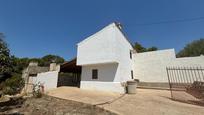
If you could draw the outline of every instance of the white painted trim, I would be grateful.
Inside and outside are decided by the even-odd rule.
[[[93,90],[102,91],[114,92],[121,93],[125,93],[125,89],[122,85],[122,83],[118,82],[108,82],[92,81],[81,81],[80,88],[83,89]]]
[[[98,65],[111,64],[118,64],[118,62],[114,61],[105,61],[97,63],[86,64],[82,64],[78,66],[89,66]]]

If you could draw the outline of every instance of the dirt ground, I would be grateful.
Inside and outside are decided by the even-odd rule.
[[[118,114],[127,115],[203,115],[204,113],[204,107],[190,104],[183,103],[176,101],[171,100],[170,97],[170,91],[166,90],[141,89],[137,89],[137,94],[133,95],[124,94],[126,95],[124,95],[116,93],[105,92],[82,90],[78,88],[68,87],[60,87],[56,89],[49,91],[48,94],[49,95],[69,100],[72,100],[89,104],[96,105],[107,110],[109,110]]]
[[[88,104],[77,102],[70,100],[66,100],[52,97],[48,96],[44,96],[41,98],[28,98],[24,100],[19,100],[20,102],[13,103],[9,105],[1,105],[0,108],[0,115],[97,115],[115,115],[115,113],[105,110],[99,107]]]
[[[200,98],[197,98],[190,94],[185,91],[172,91],[172,98],[175,100],[182,102],[193,104],[197,105],[204,106],[204,99]]]

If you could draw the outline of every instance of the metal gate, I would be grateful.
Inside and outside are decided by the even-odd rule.
[[[59,87],[62,86],[69,86],[76,87],[80,87],[81,75],[78,73],[59,73],[57,86]]]
[[[177,67],[173,66],[175,67],[166,67],[168,79],[171,93],[171,98],[175,100],[185,102],[194,104],[198,104],[204,106],[204,68],[202,67]]]

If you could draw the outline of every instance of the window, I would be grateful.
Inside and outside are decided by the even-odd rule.
[[[130,49],[130,59],[132,59],[132,53]]]
[[[98,70],[97,69],[93,69],[92,72],[92,79],[98,79]]]
[[[133,70],[131,70],[131,78],[134,79],[133,74]]]
[[[38,75],[36,74],[29,74],[30,77],[36,77]]]

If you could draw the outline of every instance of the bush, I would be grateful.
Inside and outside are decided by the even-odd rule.
[[[37,84],[34,84],[33,89],[33,96],[37,98],[41,98],[43,94],[42,90],[42,86],[39,81]]]
[[[6,94],[9,95],[14,95],[18,93],[20,93],[20,92],[24,86],[24,81],[21,76],[20,74],[13,74],[11,78],[9,78],[3,83],[2,84],[2,92],[5,96]]]
[[[188,57],[199,56],[203,54],[204,54],[204,38],[202,38],[198,40],[195,40],[185,46],[181,51],[177,53],[177,57]]]

